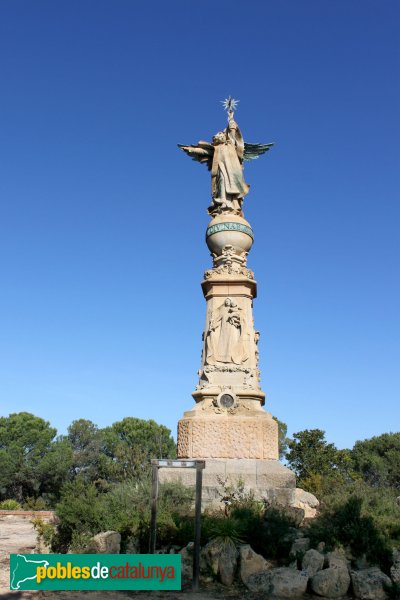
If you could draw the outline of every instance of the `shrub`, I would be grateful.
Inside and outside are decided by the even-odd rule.
[[[159,489],[157,519],[157,530],[156,534],[157,542],[157,546],[169,547],[173,545],[178,545],[183,546],[194,539],[194,512],[193,510],[194,490],[183,485],[177,482],[168,482],[170,483],[161,484]],[[139,540],[141,551],[147,552],[148,548],[150,533],[150,484],[140,513],[139,527],[133,532]]]
[[[321,501],[321,514],[327,511],[334,511],[337,507],[345,504],[353,495],[362,498],[361,515],[371,517],[375,526],[390,545],[395,546],[400,544],[400,508],[396,502],[398,491],[390,488],[379,488],[371,486],[360,480],[358,480],[344,486],[334,486],[329,492],[324,495],[319,497]]]
[[[106,492],[102,492],[95,484],[88,484],[78,477],[75,481],[68,483],[63,487],[60,501],[56,508],[56,512],[59,522],[56,535],[53,541],[53,547],[61,552],[73,547],[78,551],[84,547],[89,537],[106,530],[114,530],[120,532],[122,547],[130,536],[138,537],[142,553],[148,551],[150,524],[150,484],[149,480],[139,481],[133,480],[111,486]],[[183,515],[190,515],[193,491],[180,484],[169,483],[160,486],[157,523],[157,539],[159,545],[175,544],[179,525],[183,519]]]
[[[32,497],[27,497],[24,502],[23,506],[24,510],[37,511],[46,510],[48,507],[46,501],[41,497],[36,498]]]
[[[7,499],[0,502],[0,510],[21,510],[22,508],[21,504],[15,500],[13,499]]]
[[[378,563],[386,572],[389,566],[391,553],[388,541],[380,532],[374,522],[373,516],[362,514],[363,498],[352,494],[344,503],[340,503],[333,506],[323,508],[318,518],[309,525],[308,532],[313,546],[321,541],[325,541],[327,549],[332,549],[336,546],[341,545],[350,548],[354,558],[360,557],[365,554],[368,560],[373,563]]]
[[[56,532],[55,525],[51,523],[47,523],[40,517],[35,517],[31,521],[37,533],[38,543],[43,542],[47,547],[51,547],[53,543]]]
[[[80,554],[80,553],[84,553],[90,541],[93,536],[89,533],[82,532],[78,531],[73,531],[72,534],[70,543],[69,547],[72,552]]]
[[[175,516],[176,530],[174,543],[178,546],[183,547],[194,540],[195,526],[195,519],[193,514],[189,513],[190,514],[179,516]],[[206,543],[204,540],[204,529],[205,525],[204,522],[207,517],[204,514],[202,517],[201,529],[202,539],[202,545]]]
[[[326,474],[311,472],[305,477],[298,481],[298,486],[307,491],[315,495],[319,500],[323,500],[326,496],[330,496],[332,494],[332,490],[342,490],[346,489],[347,484],[351,485],[351,481],[355,481],[361,479],[359,475],[352,473],[351,477],[333,469],[330,473]]]
[[[83,534],[95,534],[107,529],[107,516],[103,495],[98,493],[94,484],[87,485],[83,480],[78,478],[71,482],[67,483],[62,489],[60,502],[56,505],[56,514],[59,520],[57,529],[57,533],[53,541],[53,549],[60,551],[66,551],[71,543],[72,535]]]
[[[263,515],[262,529],[253,531],[253,535],[257,537],[257,543],[253,545],[254,550],[262,554],[265,558],[276,559],[287,559],[289,554],[293,539],[293,530],[296,525],[296,520],[294,516],[282,506],[272,504],[267,506]]]
[[[243,525],[239,520],[232,517],[217,517],[209,526],[209,540],[218,542],[221,546],[236,546],[245,542],[242,537],[243,531]]]

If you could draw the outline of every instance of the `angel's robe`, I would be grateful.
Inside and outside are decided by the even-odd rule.
[[[224,143],[214,144],[214,151],[211,168],[212,182],[212,192],[214,201],[226,202],[227,194],[241,200],[249,192],[249,186],[245,183],[243,175],[243,169],[240,158],[243,158],[243,151],[244,145],[241,133],[236,123],[232,119],[225,131],[226,137]]]

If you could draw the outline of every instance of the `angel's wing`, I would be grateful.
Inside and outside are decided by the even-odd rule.
[[[268,151],[274,144],[273,143],[265,144],[254,144],[244,143],[244,151],[243,160],[249,161],[257,158],[261,155]]]
[[[211,171],[213,152],[214,154],[214,147],[209,142],[200,141],[197,146],[192,145],[188,146],[178,144],[179,149],[180,148],[189,156],[194,160],[201,163],[206,163],[209,171],[210,169]]]

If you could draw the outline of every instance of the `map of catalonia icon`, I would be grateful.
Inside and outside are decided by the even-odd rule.
[[[38,566],[45,567],[49,566],[49,562],[45,560],[35,560],[27,559],[24,555],[18,554],[13,557],[10,572],[10,590],[25,590],[29,589],[29,581],[31,580],[36,582],[37,576],[37,570]]]

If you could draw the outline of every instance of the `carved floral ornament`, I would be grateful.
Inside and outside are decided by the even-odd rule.
[[[224,245],[221,255],[212,254],[214,268],[205,271],[204,276],[206,280],[215,279],[221,279],[228,275],[243,276],[254,281],[254,273],[246,267],[246,264],[248,252],[243,252],[239,254],[236,253],[236,249],[231,245]]]
[[[204,278],[207,280],[220,279],[224,279],[224,277],[233,275],[235,276],[239,275],[251,280],[254,280],[254,273],[249,269],[245,267],[241,267],[235,263],[230,265],[227,264],[221,265],[219,267],[207,270],[204,274]]]

